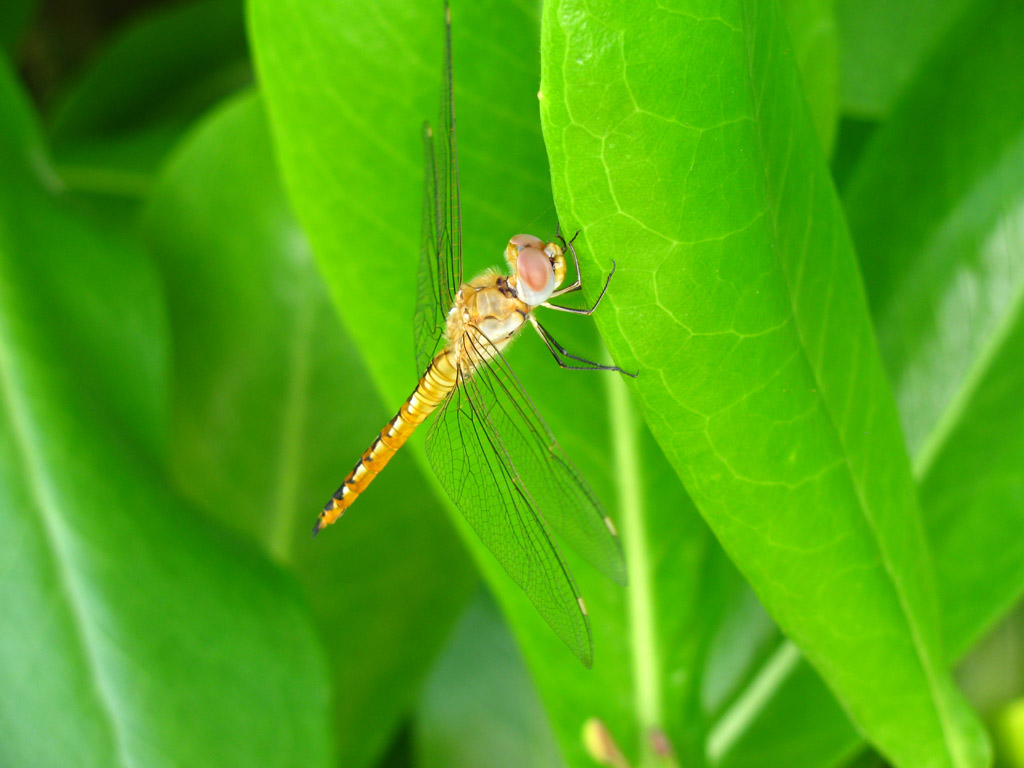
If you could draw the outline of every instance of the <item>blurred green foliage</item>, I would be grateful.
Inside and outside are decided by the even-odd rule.
[[[569,555],[594,626],[595,664],[587,671],[566,650],[445,499],[415,438],[345,518],[312,542],[315,513],[413,385],[412,326],[422,193],[421,120],[435,116],[441,83],[442,2],[191,0],[133,12],[130,3],[11,0],[0,5],[0,604],[0,766],[206,765],[751,767],[946,766],[1021,766],[1024,546],[1024,8],[1014,0],[840,0],[456,2],[452,12],[467,274],[498,263],[507,235],[577,230],[588,297],[615,260],[618,269],[596,322],[555,317],[552,332],[571,349],[640,370],[635,382],[560,371],[532,337],[515,344],[509,359],[555,433],[609,508],[623,537],[630,579],[625,590]]]

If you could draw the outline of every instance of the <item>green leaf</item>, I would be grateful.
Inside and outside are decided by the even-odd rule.
[[[215,103],[228,87],[236,87],[249,80],[243,10],[238,0],[195,0],[152,14],[127,26],[55,105],[50,122],[52,134],[57,142],[74,137],[93,137],[131,132],[142,126],[165,121],[187,121]]]
[[[427,681],[418,706],[415,727],[417,762],[418,768],[522,768],[557,768],[562,765],[551,731],[517,648],[493,601],[482,593],[471,604],[454,632],[444,653]]]
[[[851,245],[803,100],[796,68],[785,53],[782,21],[771,3],[752,2],[715,14],[683,2],[666,9],[649,4],[561,3],[548,5],[545,23],[542,114],[557,202],[567,224],[584,229],[586,257],[600,269],[619,259],[621,277],[597,322],[618,363],[641,369],[636,385],[648,422],[706,519],[782,628],[805,652],[870,740],[897,765],[979,766],[986,761],[984,734],[952,686],[942,656],[928,557],[896,414],[875,343]]]
[[[594,667],[588,673],[551,632],[453,509],[451,513],[515,633],[569,765],[593,765],[581,739],[582,726],[592,717],[601,720],[631,760],[651,759],[653,731],[663,731],[687,765],[700,760],[703,747],[699,678],[711,636],[742,583],[693,510],[673,472],[637,417],[627,389],[617,378],[560,370],[537,339],[528,334],[510,350],[510,361],[560,442],[609,508],[625,542],[630,584],[625,591],[570,554],[566,555],[588,606],[594,637]],[[422,186],[421,120],[436,114],[441,78],[443,17],[435,2],[375,4],[372,12],[355,2],[336,2],[317,8],[252,0],[250,17],[258,68],[289,193],[327,279],[337,307],[392,410],[408,396],[419,373],[413,364],[412,319],[415,303]],[[491,2],[457,4],[452,11],[466,267],[466,276],[499,263],[507,237],[525,230],[552,237],[555,227],[544,150],[536,115],[538,17],[535,9]],[[580,318],[548,316],[554,336],[574,351],[593,357],[601,354],[592,324]],[[374,493],[396,493],[388,471],[373,485]],[[419,437],[407,449],[426,467]],[[604,273],[585,269],[584,280],[598,282]]]
[[[708,742],[708,764],[720,768],[755,768],[766,765],[782,765],[803,768],[844,765],[850,757],[863,748],[863,741],[825,685],[791,642],[786,641],[764,661],[751,683],[714,724],[710,730]]]
[[[13,56],[17,51],[22,37],[38,5],[40,0],[6,0],[0,7],[0,48]]]
[[[78,385],[96,395],[97,408],[103,408],[103,416],[155,454],[163,452],[167,431],[167,327],[158,276],[143,250],[117,236],[102,236],[82,220],[69,214],[63,205],[64,191],[51,166],[29,106],[6,66],[0,61],[0,110],[4,110],[0,138],[0,177],[8,191],[0,196],[0,213],[5,223],[0,232],[0,240],[11,266],[27,284],[37,284],[53,323],[63,330],[54,340],[68,366],[78,371]],[[114,284],[120,287],[101,300],[82,286]],[[126,388],[125,381],[136,383]]]
[[[238,0],[200,0],[164,9],[127,26],[57,101],[49,121],[53,150],[61,176],[72,190],[139,199],[145,194],[160,163],[191,122],[226,95],[251,81],[251,69],[247,54],[242,3]]]
[[[840,41],[841,101],[844,111],[862,118],[878,118],[885,117],[946,33],[955,27],[959,16],[970,6],[976,4],[976,0],[835,0]]]
[[[153,448],[136,440],[159,434],[165,336],[157,282],[137,246],[98,233],[69,213],[42,182],[45,160],[32,119],[8,69],[0,67],[0,167],[5,191],[0,196],[0,575],[0,688],[0,761],[6,766],[185,765],[324,766],[329,758],[324,658],[307,612],[292,583],[253,551],[204,521],[170,491],[152,462]]]
[[[799,69],[806,99],[825,155],[830,155],[835,138],[839,108],[839,40],[834,8],[835,0],[781,0],[781,7],[793,47],[793,54]]]
[[[851,228],[858,244],[881,347],[899,407],[935,554],[945,630],[951,652],[958,656],[1024,593],[1024,542],[1005,534],[1024,525],[1024,501],[1019,490],[1024,474],[1024,416],[1016,394],[1024,384],[1024,362],[1019,354],[1024,328],[1024,79],[1005,75],[1024,69],[1024,52],[1018,44],[1024,32],[1024,7],[1012,0],[988,0],[963,19],[921,79],[871,143],[846,194]]]
[[[765,611],[748,585],[731,596],[731,603],[723,612],[723,619],[712,638],[703,676],[701,699],[707,723],[716,723],[724,712],[735,706],[737,701],[757,686],[754,677],[763,663],[779,646],[783,639],[777,627]]]
[[[275,168],[268,128],[259,99],[251,93],[218,110],[187,138],[161,176],[144,216],[144,231],[164,273],[175,340],[172,464],[178,487],[212,514],[260,543],[275,559],[294,568],[307,590],[321,633],[329,645],[336,698],[333,717],[340,765],[368,765],[386,745],[467,598],[475,577],[431,492],[405,455],[397,457],[388,471],[398,491],[373,490],[337,527],[314,541],[309,533],[317,514],[387,416],[352,344],[333,311],[307,242],[289,208]]]
[[[1024,343],[1024,250],[1021,246],[1021,205],[1024,193],[1024,83],[1005,75],[1024,64],[1017,42],[1024,33],[1024,14],[1014,2],[985,2],[968,17],[946,41],[870,144],[848,190],[847,207],[862,263],[883,354],[895,390],[918,481],[924,522],[933,549],[949,660],[958,659],[1024,592],[1024,544],[1006,533],[1024,525],[1024,501],[1018,493],[1024,473],[1024,425],[1016,394],[1024,383],[1019,351]],[[765,746],[764,733],[793,745],[805,745],[812,734],[828,755],[856,748],[859,738],[819,684],[793,664],[793,680],[785,680],[722,766],[758,765]],[[774,723],[812,709],[818,716],[804,728],[773,731]],[[788,758],[788,765],[821,765],[822,753],[811,750],[808,759]]]

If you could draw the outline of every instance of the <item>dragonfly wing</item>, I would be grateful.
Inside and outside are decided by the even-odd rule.
[[[536,409],[502,354],[481,334],[467,334],[464,343],[473,346],[477,355],[491,358],[490,364],[479,368],[471,381],[475,405],[488,414],[488,422],[506,448],[515,472],[529,493],[530,498],[546,523],[578,554],[618,583],[626,584],[626,569],[621,544],[615,527],[594,492],[581,476]]]
[[[528,493],[516,471],[509,452],[491,421],[486,401],[478,402],[473,379],[462,376],[460,372],[458,385],[440,409],[427,437],[426,450],[430,463],[448,494],[487,547],[517,585],[523,589],[542,617],[588,668],[592,662],[592,646],[589,623],[572,576],[542,519],[537,515]]]
[[[433,131],[430,125],[425,123],[423,129],[424,157],[424,192],[421,235],[421,248],[418,278],[417,306],[414,321],[417,372],[422,373],[439,350],[444,335],[445,313],[452,303],[442,285],[447,283],[444,273],[445,263],[442,259],[443,230],[441,225],[440,202]]]
[[[424,125],[425,182],[421,239],[421,254],[418,279],[418,299],[415,317],[415,341],[418,373],[422,373],[440,348],[444,333],[446,315],[462,282],[462,235],[459,172],[453,90],[450,10],[446,7],[445,59],[438,132],[436,136],[429,123]]]

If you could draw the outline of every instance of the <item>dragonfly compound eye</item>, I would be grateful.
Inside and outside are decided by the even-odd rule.
[[[516,261],[517,283],[517,291],[520,298],[526,303],[532,306],[542,303],[548,299],[554,290],[556,285],[555,274],[550,258],[544,251],[534,247],[524,247],[520,252]]]
[[[554,271],[555,281],[555,288],[561,286],[565,279],[567,268],[566,258],[562,249],[557,243],[548,243],[545,249],[545,253],[549,256],[552,267]]]
[[[514,246],[516,254],[528,247],[543,250],[545,245],[541,239],[529,234],[519,234],[509,239],[510,246]]]

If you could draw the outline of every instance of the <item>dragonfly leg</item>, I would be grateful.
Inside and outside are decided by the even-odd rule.
[[[540,305],[550,309],[567,312],[575,314],[590,315],[597,309],[605,295],[616,268],[614,260],[612,263],[612,269],[608,276],[600,294],[594,304],[590,308],[580,309],[560,306],[545,302]],[[578,277],[576,283],[572,286],[552,294],[552,298],[565,293],[575,291],[581,289],[580,278]],[[575,252],[573,251],[574,258],[575,260]]]
[[[578,258],[574,248],[573,243],[579,234],[579,230],[570,240],[566,241],[560,230],[560,224],[556,224],[556,236],[562,243],[564,250],[568,250],[572,255],[577,276],[575,282],[569,286],[554,292],[552,298],[580,290],[582,288],[581,275],[578,262]]]
[[[562,242],[563,248],[566,248],[573,243],[580,233],[580,230],[577,230],[573,237],[566,241],[564,236],[562,235],[560,227],[560,221],[556,221],[556,231],[555,236]]]
[[[561,345],[554,338],[537,320],[531,313],[529,320],[542,339],[560,367],[569,370],[600,370],[617,371],[634,378],[639,374],[625,371],[617,366],[611,365],[605,365],[574,355]],[[580,366],[570,365],[563,360],[560,355],[585,364]]]

